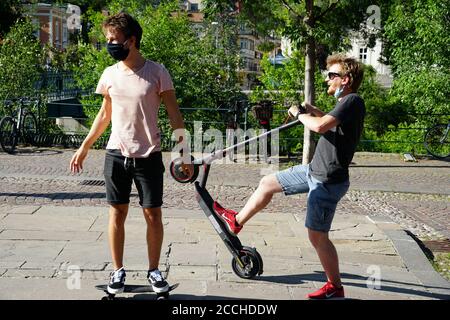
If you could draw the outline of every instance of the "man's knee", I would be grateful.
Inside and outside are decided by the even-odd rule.
[[[162,221],[162,214],[160,206],[159,208],[143,208],[143,212],[147,222],[152,223],[161,223]]]
[[[260,181],[258,188],[261,191],[265,193],[269,193],[271,194],[279,192],[282,190],[280,185],[275,175],[271,174],[271,175],[264,176]]]
[[[129,206],[128,204],[112,204],[110,205],[110,209],[109,211],[111,215],[118,217],[123,217],[127,215]]]
[[[120,204],[116,205],[111,205],[110,208],[109,212],[110,218],[110,222],[115,223],[113,224],[119,226],[124,224],[127,216],[128,210],[128,204]]]
[[[327,243],[329,240],[328,236],[328,232],[323,232],[312,230],[313,229],[308,229],[308,233],[309,239],[314,248],[319,247],[325,243]]]

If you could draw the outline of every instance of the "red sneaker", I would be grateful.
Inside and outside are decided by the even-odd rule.
[[[238,224],[235,217],[238,213],[232,210],[223,208],[218,202],[214,201],[213,206],[214,209],[217,214],[225,224],[230,233],[236,235],[241,231],[242,227],[242,226],[238,225]]]
[[[344,298],[344,288],[342,287],[340,288],[336,288],[331,282],[327,282],[322,288],[312,293],[308,294],[307,298],[312,299],[323,299],[340,298]]]

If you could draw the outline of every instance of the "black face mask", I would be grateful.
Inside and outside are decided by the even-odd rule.
[[[116,60],[122,61],[126,59],[129,53],[129,48],[125,49],[124,46],[125,42],[121,44],[106,43],[108,44],[106,45],[108,53]]]

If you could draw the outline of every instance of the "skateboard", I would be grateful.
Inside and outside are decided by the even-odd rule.
[[[122,293],[147,293],[154,292],[152,286],[148,285],[134,285],[126,284]],[[108,295],[103,297],[102,298],[101,300],[115,300],[117,294],[112,294],[107,291],[107,285],[96,285],[95,288],[104,292]],[[157,299],[158,300],[166,300],[169,298],[169,294],[172,290],[176,289],[179,285],[179,283],[177,283],[170,286],[168,291],[166,292],[160,293],[156,293]]]

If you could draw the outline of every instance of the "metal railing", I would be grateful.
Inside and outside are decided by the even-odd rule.
[[[236,122],[238,128],[241,128],[244,132],[250,129],[261,129],[261,126],[255,125],[257,121],[250,121],[248,114],[252,107],[247,103],[242,103],[238,109],[235,105],[228,108],[223,107],[215,108],[186,108],[180,107],[181,112],[186,116],[190,113],[200,111],[215,115],[219,120],[210,120],[202,121],[202,129],[204,131],[212,127],[217,128],[222,130],[222,141],[226,141],[226,133],[227,123],[230,119]],[[67,148],[76,148],[80,146],[87,134],[79,132],[72,133],[56,132],[45,132],[45,130],[39,130],[39,133],[35,140],[37,145],[42,146],[57,146]],[[363,149],[371,145],[379,146],[383,144],[392,144],[416,146],[423,144],[423,140],[398,140],[394,139],[386,140],[372,139],[364,138],[363,132],[363,139],[359,142]],[[290,137],[289,134],[280,134],[279,149],[281,153],[287,153],[292,149],[294,145],[303,143],[302,129],[300,129],[299,137]],[[423,117],[437,119],[446,119],[450,118],[450,114],[446,113],[425,114],[423,113],[406,113],[405,116],[416,117]],[[422,138],[429,126],[421,127],[395,128],[395,131],[411,131],[413,136]],[[166,151],[170,150],[174,147],[175,142],[171,141],[171,137],[162,133],[161,136],[161,146]],[[272,128],[281,125],[280,119],[284,119],[283,114],[287,114],[286,110],[274,109],[273,112],[277,117],[277,121],[272,121]],[[96,148],[103,148],[107,145],[108,135],[104,134],[96,144]],[[73,106],[73,104],[54,101],[52,97],[48,97],[45,103],[49,103],[49,101],[62,107],[66,106]],[[199,120],[186,117],[185,123],[188,128],[193,129],[193,124]],[[41,110],[37,110],[38,119],[39,124],[43,118],[47,118],[47,115],[42,114]],[[100,105],[93,105],[83,104],[83,107],[87,107],[100,108]],[[366,132],[375,129],[366,124],[364,131]],[[319,136],[315,134],[314,138],[317,142]],[[168,120],[161,117],[162,122]],[[37,106],[42,106],[42,100]],[[373,115],[368,112],[367,116]],[[205,142],[205,147],[209,142]],[[81,91],[75,91],[79,94]],[[382,113],[376,113],[378,116]]]

